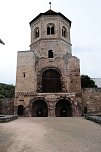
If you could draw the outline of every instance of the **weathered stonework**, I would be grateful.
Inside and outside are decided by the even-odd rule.
[[[87,113],[96,113],[94,114],[99,113],[101,114],[101,88],[85,88],[87,89],[82,89],[82,95],[83,109],[86,107],[87,109]]]
[[[81,115],[81,108],[83,107],[78,107],[79,100],[81,102],[76,96],[76,94],[81,93],[80,71],[80,67],[79,58],[72,56],[71,44],[70,37],[70,33],[71,21],[64,16],[60,13],[57,13],[51,10],[48,11],[40,14],[30,22],[31,32],[31,43],[29,51],[22,51],[18,52],[17,65],[16,81],[15,100],[14,104],[15,110],[15,114],[23,115],[28,116],[77,116]]]
[[[5,99],[0,99],[0,114],[7,115],[13,115],[14,113],[14,98],[7,98]]]
[[[26,92],[18,92],[16,95],[15,102],[14,99],[0,99],[0,114],[10,115],[14,114],[14,110],[15,110],[15,114],[17,114],[18,107],[19,105],[23,105],[24,107],[24,116],[32,116],[31,107],[33,102],[40,99],[45,101],[47,103],[48,107],[48,116],[55,116],[56,104],[59,100],[64,99],[66,99],[70,101],[72,105],[73,113],[72,111],[72,116],[77,116],[86,114],[85,113],[85,106],[86,108],[86,112],[89,114],[101,114],[101,89],[99,88],[84,88],[86,89],[82,89],[81,94],[69,93],[44,93]]]
[[[81,107],[78,107],[78,103],[80,105],[82,101],[81,100],[79,97],[78,99],[74,93],[39,93],[35,95],[28,94],[30,95],[26,94],[24,94],[16,96],[15,105],[15,114],[17,113],[17,109],[19,105],[23,105],[24,107],[24,116],[32,116],[31,112],[32,106],[32,105],[34,102],[35,101],[39,100],[43,100],[47,103],[48,109],[48,116],[55,116],[56,107],[56,103],[61,100],[65,100],[64,99],[69,101],[71,103],[72,107],[72,116],[78,116],[82,115],[82,104]],[[27,109],[27,113],[26,111]]]

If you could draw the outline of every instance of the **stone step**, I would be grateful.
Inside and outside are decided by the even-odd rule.
[[[13,120],[18,119],[18,116],[16,115],[0,115],[0,123],[8,122]]]

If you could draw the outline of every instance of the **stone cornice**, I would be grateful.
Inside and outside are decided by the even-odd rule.
[[[30,47],[31,47],[42,41],[47,41],[45,42],[50,41],[51,42],[56,41],[54,42],[59,41],[61,42],[62,41],[66,43],[71,46],[72,46],[72,44],[61,38],[41,38],[36,42],[31,44]]]
[[[60,92],[56,93],[44,93],[30,92],[17,92],[16,91],[15,96],[37,96],[35,95],[40,96],[47,96],[45,95],[54,96],[58,96],[65,97],[66,96],[71,97],[72,96],[73,97],[77,94],[73,93],[62,92],[64,93]]]

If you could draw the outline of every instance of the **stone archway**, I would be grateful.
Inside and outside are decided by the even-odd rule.
[[[60,73],[55,69],[51,69],[51,68],[43,72],[42,77],[42,92],[61,92],[62,89],[61,84],[61,80]]]
[[[40,99],[35,101],[32,103],[32,117],[48,117],[48,108],[47,103],[43,100]]]
[[[24,106],[23,105],[19,105],[17,111],[18,116],[23,116],[24,114]]]
[[[55,113],[56,117],[71,117],[72,115],[72,106],[69,100],[65,99],[63,99],[59,100],[56,104],[55,109]]]

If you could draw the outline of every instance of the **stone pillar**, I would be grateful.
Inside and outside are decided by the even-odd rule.
[[[53,108],[51,109],[49,109],[48,116],[51,117],[55,117],[55,109]]]
[[[48,116],[51,117],[55,117],[55,110],[53,102],[50,101],[49,103],[48,112]]]

